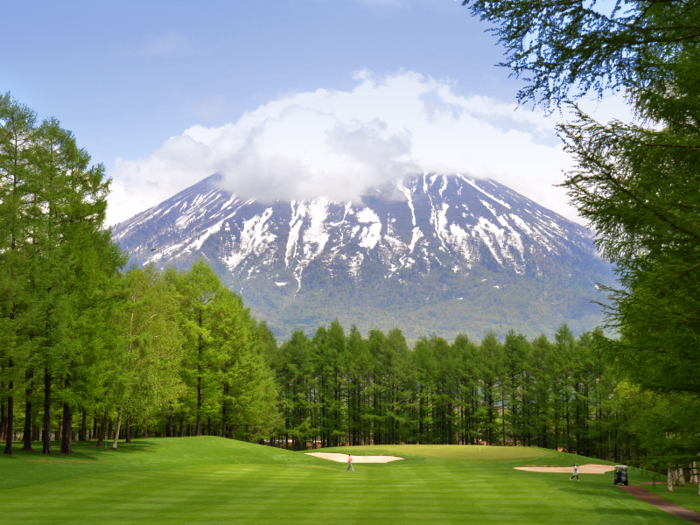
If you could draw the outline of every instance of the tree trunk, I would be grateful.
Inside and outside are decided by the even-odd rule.
[[[5,437],[5,425],[6,421],[5,416],[5,403],[0,403],[0,441],[4,441]],[[0,391],[4,391],[4,383],[0,381]],[[0,365],[0,372],[2,371],[2,367]]]
[[[169,415],[167,431],[167,437],[174,437],[173,432],[173,416],[172,409]]]
[[[105,408],[102,424],[98,427],[98,441],[96,445],[97,447],[104,446],[105,433],[107,428],[108,420],[108,412]]]
[[[503,390],[501,393],[501,400],[502,422],[502,430],[503,446],[507,445],[506,444],[506,438],[505,421],[506,417],[505,402],[505,396]]]
[[[6,442],[4,452],[5,455],[13,455],[14,413],[14,382],[11,378],[8,384],[7,410],[6,430]],[[13,364],[12,359],[9,359],[8,368],[12,368]]]
[[[42,454],[52,455],[51,444],[51,374],[48,368],[45,370],[44,385],[44,422],[43,445]]]
[[[201,377],[198,377],[197,390],[197,404],[196,427],[196,436],[202,436],[201,413],[202,402],[201,389]]]
[[[102,445],[104,445],[104,441],[109,439],[107,432],[109,428],[110,421],[108,411],[106,408],[105,411],[103,415],[101,434]]]
[[[83,442],[87,441],[87,417],[85,409],[82,409],[82,416],[81,429],[79,437],[79,441]]]
[[[199,338],[198,359],[197,395],[197,403],[196,426],[196,436],[202,436],[201,419],[201,409],[202,405],[201,386],[202,366],[201,368],[203,346],[204,348],[203,337],[200,332]],[[203,325],[202,312],[200,308],[199,315],[199,326],[201,330]]]
[[[131,417],[129,414],[127,417],[125,433],[125,443],[131,443]]]
[[[118,418],[115,435],[114,438],[111,448],[113,450],[117,450],[118,446],[119,433],[120,433],[122,417],[122,407],[120,407],[119,411]]]
[[[73,420],[72,415],[72,409],[68,403],[64,401],[63,408],[63,424],[61,445],[60,454],[68,454],[72,453],[72,437],[73,433],[72,428],[72,424]],[[69,388],[69,380],[66,378],[66,388]]]
[[[671,493],[673,493],[674,492],[673,487],[673,471],[674,470],[669,467],[667,470],[667,491]]]
[[[226,418],[227,414],[226,413],[226,404],[227,386],[228,385],[224,384],[223,393],[224,394],[222,400],[222,437],[225,438],[227,429]]]
[[[25,390],[25,414],[24,435],[23,437],[24,443],[22,451],[33,451],[32,444],[32,423],[33,419],[31,398],[33,393],[33,370],[30,366],[26,372],[27,386]]]

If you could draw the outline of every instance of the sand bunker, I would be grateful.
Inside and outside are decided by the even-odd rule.
[[[579,474],[603,474],[615,470],[615,465],[610,465],[591,464],[587,465],[579,465],[578,470]],[[573,466],[567,467],[540,467],[534,466],[532,467],[513,467],[517,470],[546,473],[564,473],[573,474]]]
[[[399,460],[405,459],[400,457],[382,455],[372,456],[359,456],[353,455],[353,463],[386,463]],[[322,453],[307,453],[305,454],[341,463],[347,463],[349,455],[340,453]]]

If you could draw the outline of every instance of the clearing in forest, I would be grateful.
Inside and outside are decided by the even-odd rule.
[[[612,485],[612,475],[582,475],[580,484],[568,482],[569,474],[544,474],[514,470],[517,465],[566,466],[598,463],[602,461],[536,448],[512,447],[407,445],[386,445],[370,447],[341,447],[319,451],[363,456],[392,455],[406,459],[384,464],[358,464],[355,472],[345,472],[345,465],[296,452],[214,437],[141,439],[108,453],[92,444],[74,443],[74,455],[47,458],[37,453],[18,452],[14,457],[0,457],[0,522],[5,523],[173,523],[384,523],[565,524],[574,520],[578,524],[598,523],[676,525],[682,521],[636,499]],[[632,484],[652,479],[630,468]]]

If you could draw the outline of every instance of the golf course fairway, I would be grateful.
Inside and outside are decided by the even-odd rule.
[[[74,443],[74,455],[46,457],[38,453],[17,452],[13,457],[0,456],[0,525],[36,523],[108,524],[117,523],[437,523],[512,524],[678,524],[687,523],[633,498],[612,484],[612,475],[581,475],[581,482],[569,481],[569,475],[516,471],[512,467],[528,465],[561,466],[603,462],[538,448],[514,447],[407,445],[328,448],[323,451],[362,455],[389,454],[406,458],[392,463],[355,465],[356,472],[345,472],[345,465],[295,452],[214,437],[140,439],[113,452],[95,448],[93,443]],[[630,468],[632,484],[652,479]]]

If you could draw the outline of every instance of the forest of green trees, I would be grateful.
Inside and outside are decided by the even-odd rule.
[[[96,445],[141,436],[192,436],[211,434],[297,449],[344,444],[425,443],[475,443],[548,447],[674,473],[695,463],[700,451],[700,102],[700,3],[687,1],[615,2],[611,14],[565,0],[546,2],[465,0],[474,14],[491,23],[507,52],[503,65],[528,78],[519,98],[557,108],[569,104],[576,120],[558,127],[567,149],[577,163],[564,184],[582,216],[591,223],[602,256],[616,264],[619,288],[609,289],[608,324],[618,335],[610,339],[601,330],[576,336],[563,324],[551,340],[543,335],[531,340],[512,332],[501,342],[491,333],[478,342],[461,336],[450,343],[436,335],[409,344],[399,329],[362,334],[337,322],[319,328],[312,338],[298,331],[280,345],[265,324],[252,318],[239,297],[226,288],[203,260],[186,271],[126,268],[126,258],[112,242],[104,221],[109,182],[102,166],[91,165],[89,156],[54,118],[39,122],[35,114],[8,95],[0,97],[0,427],[5,454],[13,454],[13,439],[24,440],[24,451],[43,441],[43,454],[53,454],[51,440],[60,440],[60,453],[70,454],[73,439],[96,440]],[[622,90],[640,122],[600,124],[581,111],[571,99]]]
[[[618,384],[592,334],[585,333],[576,339],[565,324],[558,330],[553,341],[542,335],[532,341],[511,331],[502,343],[491,331],[478,343],[459,335],[452,344],[436,336],[419,339],[411,349],[398,328],[385,333],[373,329],[365,339],[353,326],[347,333],[337,321],[326,327],[320,327],[312,339],[300,331],[282,344],[272,362],[280,390],[280,407],[284,420],[284,434],[275,438],[283,445],[298,449],[314,446],[407,443],[517,445],[545,447],[606,458],[627,459],[639,454],[639,445],[628,423],[628,416],[616,392]]]
[[[74,436],[102,440],[123,434],[129,440],[131,427],[148,436],[160,424],[164,409],[168,415],[168,435],[173,435],[178,421],[181,433],[187,416],[188,433],[198,434],[210,429],[211,410],[218,402],[231,437],[269,433],[277,423],[276,388],[261,347],[276,344],[268,328],[250,318],[239,297],[222,286],[217,275],[204,263],[194,264],[188,272],[125,268],[126,257],[111,240],[111,232],[104,227],[108,183],[102,166],[90,166],[90,156],[76,145],[74,137],[52,118],[38,123],[34,112],[5,94],[0,100],[0,429],[7,454],[13,454],[13,439],[21,435],[25,450],[32,450],[32,441],[43,441],[43,454],[53,453],[51,439],[60,441],[60,453],[70,453]]]

